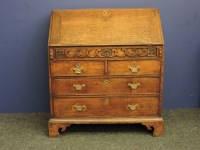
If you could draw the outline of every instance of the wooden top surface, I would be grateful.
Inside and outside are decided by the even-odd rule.
[[[159,10],[157,9],[85,9],[81,10],[56,10],[52,11],[48,46],[81,46],[104,45],[139,45],[164,44],[161,24]]]

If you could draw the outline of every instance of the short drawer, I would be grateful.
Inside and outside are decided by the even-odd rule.
[[[104,61],[59,61],[57,62],[51,62],[51,75],[54,76],[88,76],[92,75],[99,76],[104,75]]]
[[[146,116],[153,116],[158,115],[159,98],[155,97],[133,98],[129,97],[123,98],[125,97],[114,97],[108,98],[110,97],[100,98],[80,98],[76,97],[78,98],[61,98],[55,99],[53,100],[54,106],[54,117],[62,118],[69,117],[125,117]]]
[[[52,82],[52,92],[53,96],[57,96],[78,95],[87,95],[118,94],[152,94],[159,93],[159,78],[152,78],[148,77],[144,78],[135,78],[131,77],[123,78],[106,78],[108,79],[102,78],[91,78],[87,77],[87,78],[80,77],[78,78],[73,78],[53,79]]]
[[[111,75],[159,75],[160,73],[160,61],[154,60],[139,60],[135,61],[108,61],[108,74]]]

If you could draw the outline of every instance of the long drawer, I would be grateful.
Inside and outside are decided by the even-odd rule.
[[[132,78],[134,77],[118,78],[84,78],[78,77],[80,78],[69,78],[53,79],[52,82],[52,92],[53,96],[57,96],[78,95],[95,95],[114,94],[152,94],[159,93],[159,78],[152,78],[148,77],[144,78]]]
[[[159,101],[157,97],[153,97],[133,98],[129,97],[123,98],[125,97],[98,98],[80,98],[76,97],[78,98],[61,98],[53,99],[54,111],[54,117],[64,118],[67,117],[125,117],[146,116],[154,116],[158,115],[158,109]]]

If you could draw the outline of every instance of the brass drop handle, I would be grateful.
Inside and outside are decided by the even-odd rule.
[[[77,62],[76,66],[71,68],[72,72],[73,70],[75,74],[80,74],[85,71],[86,71],[86,69],[78,63]]]
[[[129,70],[133,73],[137,73],[140,69],[140,66],[137,65],[135,61],[134,61],[132,66],[128,66]]]
[[[74,109],[79,112],[85,111],[87,109],[86,105],[73,105]]]
[[[139,104],[128,104],[127,106],[131,111],[135,111],[135,110],[139,109]]]
[[[85,86],[85,84],[74,84],[73,86],[76,90],[81,91]]]
[[[140,83],[128,83],[128,86],[133,90],[137,89],[140,85]]]

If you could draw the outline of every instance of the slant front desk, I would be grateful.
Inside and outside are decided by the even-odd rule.
[[[59,135],[59,129],[64,130],[73,124],[131,124],[140,123],[146,126],[149,130],[154,129],[153,136],[159,136],[163,134],[164,126],[164,122],[161,116],[162,106],[163,70],[163,58],[164,43],[159,12],[159,9],[90,9],[84,10],[56,10],[52,11],[49,35],[48,51],[49,67],[50,107],[51,105],[51,117],[49,121],[49,137],[55,137]]]

